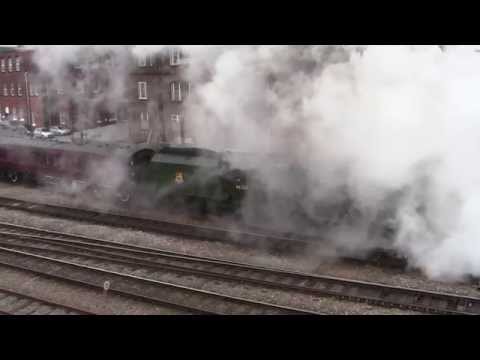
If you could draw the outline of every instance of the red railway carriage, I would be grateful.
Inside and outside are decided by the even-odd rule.
[[[129,178],[130,164],[135,157],[144,150],[131,146],[109,146],[105,144],[94,144],[78,145],[53,141],[16,138],[0,138],[0,172],[12,183],[17,183],[23,180],[32,180],[37,183],[58,185],[59,190],[67,190],[75,192],[86,190],[91,190],[95,192],[120,193],[121,201],[129,201],[130,195],[125,192]]]

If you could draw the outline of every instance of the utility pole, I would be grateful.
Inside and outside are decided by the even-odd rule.
[[[30,90],[28,72],[24,72],[25,80],[25,90],[27,106],[27,124],[26,128],[30,131],[33,132],[33,126],[31,108]]]
[[[49,99],[48,88],[46,84],[43,84],[42,88],[43,92],[42,90],[43,115],[43,123],[42,127],[46,128],[48,121],[49,123],[49,107],[50,103]]]

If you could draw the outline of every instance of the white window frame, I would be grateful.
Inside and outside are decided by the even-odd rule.
[[[170,117],[172,122],[175,122],[180,124],[181,120],[181,115],[179,114],[171,114],[171,116]]]
[[[147,57],[146,55],[144,56],[139,56],[137,60],[138,66],[141,67],[146,67],[147,65]]]
[[[172,102],[180,102],[183,100],[182,93],[182,89],[181,82],[179,81],[175,81],[170,83],[170,98]]]
[[[144,112],[142,111],[140,114],[140,130],[146,131],[150,130],[150,122],[149,113],[148,111]]]
[[[12,72],[13,70],[13,62],[11,57],[9,57],[8,60],[8,72]]]
[[[61,126],[62,126],[66,125],[67,121],[67,116],[66,112],[60,112],[59,115],[59,122]]]
[[[8,85],[6,84],[4,84],[3,89],[3,94],[4,96],[8,96]]]
[[[173,66],[178,66],[182,64],[182,54],[180,50],[174,48],[170,50],[170,65]]]
[[[23,91],[21,90],[23,90],[21,85],[18,85],[17,88],[17,93],[19,97],[23,96]]]
[[[147,82],[145,81],[140,81],[142,82],[138,82],[138,99],[141,100],[146,100],[148,99]]]
[[[13,96],[11,97],[15,96],[15,87],[13,83],[11,83],[10,88],[10,96]]]
[[[15,69],[17,72],[21,71],[21,59],[18,55],[15,60]]]
[[[4,72],[2,73],[6,72],[6,65],[5,58],[2,58],[1,61],[1,72]]]
[[[175,123],[175,130],[178,130],[178,136],[175,137],[175,142],[179,144],[183,143],[182,142],[182,135],[181,137],[182,126],[183,116],[180,114],[171,114],[170,117],[171,121]]]

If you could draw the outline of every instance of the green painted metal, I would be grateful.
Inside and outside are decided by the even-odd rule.
[[[205,206],[212,206],[218,208],[232,210],[239,206],[245,194],[245,187],[240,185],[244,185],[245,180],[241,178],[239,171],[232,170],[224,160],[220,153],[201,149],[176,147],[166,147],[158,151],[149,162],[138,167],[136,173],[137,184],[147,193],[152,194],[158,198],[174,197],[202,201]]]

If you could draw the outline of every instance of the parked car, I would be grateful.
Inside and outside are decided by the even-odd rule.
[[[71,130],[61,126],[55,126],[50,128],[50,132],[51,132],[56,136],[62,136],[67,135],[71,133]]]
[[[44,128],[36,128],[33,133],[33,137],[36,138],[50,138],[54,136],[54,134],[50,131]]]

